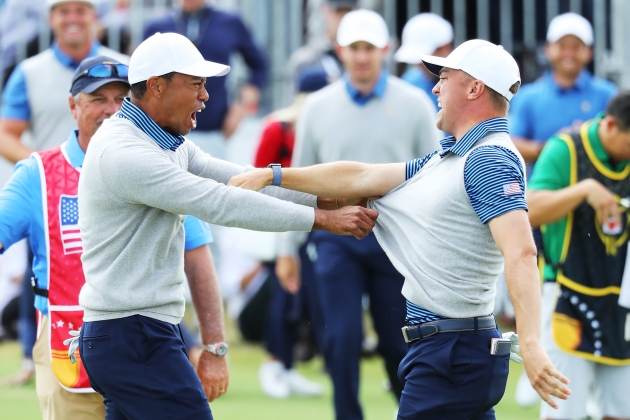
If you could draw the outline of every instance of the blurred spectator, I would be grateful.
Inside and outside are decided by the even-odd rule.
[[[67,139],[68,133],[77,127],[68,107],[68,87],[71,83],[75,69],[84,58],[100,54],[110,56],[126,63],[129,58],[102,46],[94,40],[96,17],[93,0],[48,0],[49,20],[55,36],[55,42],[49,49],[20,63],[11,75],[3,92],[0,114],[0,154],[12,163],[29,157],[33,150],[43,150],[60,144]],[[20,331],[24,354],[27,360],[32,360],[32,349],[35,339],[35,332],[33,304],[33,295],[29,288],[31,274],[29,269],[22,297]],[[18,377],[28,377],[22,372]],[[32,362],[22,366],[32,366]]]
[[[16,65],[19,53],[17,49],[37,37],[41,16],[45,9],[41,0],[8,0],[2,9],[0,6],[0,54],[2,54],[2,65],[1,70],[3,75],[9,76],[8,70],[12,69]],[[2,81],[6,81],[6,76]]]
[[[383,67],[389,48],[388,28],[382,17],[372,11],[358,10],[346,13],[339,26],[335,49],[344,64],[346,72],[342,79],[308,97],[297,123],[293,166],[305,166],[341,160],[349,160],[370,163],[388,163],[406,161],[438,149],[440,135],[435,125],[436,114],[434,105],[424,92],[388,74]],[[340,420],[355,420],[364,418],[358,399],[359,383],[359,360],[363,338],[362,319],[363,312],[362,303],[364,294],[368,294],[370,309],[379,341],[377,350],[384,359],[387,373],[396,397],[400,398],[402,385],[397,376],[398,366],[408,349],[399,332],[405,321],[406,312],[405,299],[400,293],[404,279],[395,269],[372,234],[361,241],[351,237],[340,237],[314,232],[310,239],[315,245],[314,268],[320,293],[324,325],[324,356],[333,381],[336,418]],[[286,272],[279,279],[294,292],[296,273]],[[280,256],[290,255],[286,248]]]
[[[247,232],[241,229],[231,229],[230,234],[221,237],[223,247],[219,275],[221,282],[222,294],[227,303],[227,314],[237,322],[242,338],[251,343],[262,343],[272,357],[261,365],[259,372],[259,379],[263,392],[269,397],[283,399],[293,396],[320,396],[323,391],[322,386],[305,378],[293,368],[293,354],[299,337],[298,330],[301,325],[299,300],[288,300],[286,295],[278,294],[281,290],[277,279],[273,272],[273,264],[260,261],[260,255],[243,245],[243,241],[248,239]]]
[[[129,27],[129,12],[131,0],[114,0],[109,2],[109,7],[105,8],[101,6],[99,9],[103,9],[99,21],[97,36],[100,43],[112,49],[123,52],[126,54],[131,54],[131,35]],[[111,41],[115,44],[110,45]]]
[[[295,134],[295,125],[305,100],[308,94],[316,91],[326,86],[329,82],[328,75],[323,70],[315,69],[306,69],[299,77],[297,94],[292,105],[288,107],[276,111],[269,115],[267,123],[264,127],[261,139],[257,149],[254,163],[254,167],[263,168],[272,163],[280,163],[284,167],[290,167],[294,148]]]
[[[311,39],[309,42],[298,49],[292,54],[289,61],[287,82],[284,90],[287,97],[292,99],[296,93],[295,88],[299,75],[306,69],[312,67],[318,67],[325,71],[329,77],[329,81],[335,81],[342,75],[343,69],[343,65],[336,52],[333,45],[337,36],[337,30],[342,19],[347,13],[357,7],[358,0],[326,0],[321,10],[326,26],[326,30],[323,36]]]
[[[604,419],[620,419],[629,417],[630,407],[627,390],[619,384],[630,383],[630,310],[619,305],[619,291],[626,266],[629,227],[628,205],[617,197],[630,197],[630,92],[625,91],[613,98],[606,111],[572,131],[551,137],[541,153],[528,186],[529,219],[533,226],[544,226],[542,237],[545,251],[542,294],[542,345],[555,366],[570,379],[571,394],[567,400],[557,400],[559,408],[555,410],[545,404],[541,405],[540,419],[581,419],[587,417],[586,398],[593,395]]]
[[[226,87],[226,78],[207,78],[206,87],[210,99],[205,103],[209,110],[200,114],[197,119],[197,128],[186,136],[205,151],[215,157],[225,159],[226,155],[225,139],[230,137],[237,128],[244,116],[254,114],[257,109],[261,91],[266,83],[267,75],[267,62],[264,52],[256,46],[248,29],[238,15],[218,10],[206,4],[206,0],[176,0],[177,8],[170,14],[149,23],[144,32],[145,39],[157,32],[176,32],[185,36],[195,44],[205,59],[222,64],[229,64],[231,55],[236,52],[240,53],[251,72],[251,76],[246,85],[242,87],[233,104],[228,107],[228,95]]]
[[[2,105],[0,112],[0,154],[13,163],[29,157],[33,150],[43,150],[60,144],[67,139],[67,133],[77,126],[68,108],[68,91],[74,71],[84,58],[97,55],[106,55],[123,62],[128,62],[128,58],[97,43],[94,38],[96,18],[92,0],[48,0],[50,13],[49,18],[55,37],[55,41],[51,48],[19,64],[11,75],[3,92]],[[21,141],[22,134],[28,130],[30,136],[25,142]]]
[[[571,131],[604,110],[609,100],[617,92],[617,88],[610,82],[593,76],[586,67],[592,59],[593,31],[591,24],[583,17],[574,13],[565,13],[554,18],[550,23],[547,34],[547,43],[545,47],[545,55],[549,61],[551,69],[535,82],[523,86],[519,94],[512,103],[509,116],[510,132],[516,146],[527,163],[534,163],[548,139],[559,131]]]
[[[276,277],[270,276],[271,282],[267,326],[267,331],[265,335],[265,347],[272,358],[263,363],[259,371],[259,378],[262,388],[266,395],[276,398],[285,398],[290,395],[315,396],[321,395],[323,391],[321,385],[308,380],[293,369],[293,350],[298,337],[298,330],[302,316],[306,313],[309,325],[318,336],[321,332],[321,316],[318,312],[317,293],[312,281],[308,281],[312,276],[312,266],[309,259],[305,257],[300,264],[302,273],[303,287],[298,295],[294,295],[281,288]],[[285,167],[290,166],[294,148],[295,134],[295,124],[307,95],[328,85],[328,76],[322,69],[307,69],[300,75],[296,97],[292,105],[271,114],[266,124],[256,153],[254,166],[263,168],[273,163],[279,163]],[[280,270],[284,262],[281,258],[278,264]],[[289,263],[293,263],[293,258],[289,257]]]
[[[422,64],[420,56],[427,55],[446,57],[452,50],[453,36],[453,29],[451,24],[440,16],[432,13],[422,13],[410,19],[403,28],[402,37],[402,44],[394,56],[396,61],[409,64],[409,66],[401,78],[426,92],[437,108],[438,102],[437,96],[432,93],[433,88],[439,80]]]

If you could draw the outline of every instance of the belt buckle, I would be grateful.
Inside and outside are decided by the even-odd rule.
[[[410,338],[409,340],[408,334],[407,332],[409,328],[408,326],[405,326],[401,328],[404,339],[406,343],[410,343]]]

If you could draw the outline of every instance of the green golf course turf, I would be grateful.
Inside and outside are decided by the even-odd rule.
[[[215,419],[220,420],[312,420],[333,419],[331,400],[331,387],[328,379],[322,371],[321,358],[298,366],[298,370],[309,378],[326,385],[325,395],[318,398],[292,398],[285,400],[275,400],[265,397],[260,389],[257,376],[258,369],[265,356],[261,348],[235,342],[230,349],[230,387],[228,393],[211,404]],[[361,399],[366,420],[390,420],[395,418],[396,406],[391,396],[383,389],[384,371],[378,358],[363,360],[361,371]],[[34,382],[25,386],[16,388],[0,387],[0,420],[32,420],[41,419]],[[511,370],[508,387],[505,396],[497,408],[497,418],[508,420],[534,420],[538,418],[538,407],[524,409],[517,406],[514,400],[514,388],[522,367],[511,362]],[[0,343],[0,379],[12,374],[19,368],[20,358],[20,350],[17,343]]]

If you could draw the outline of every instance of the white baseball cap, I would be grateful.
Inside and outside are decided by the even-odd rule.
[[[509,100],[514,96],[509,90],[514,83],[521,81],[518,65],[512,56],[501,47],[484,40],[475,39],[464,42],[453,51],[446,58],[440,57],[423,55],[421,58],[424,64],[433,74],[438,75],[443,67],[463,71],[476,79],[480,80],[486,85]]]
[[[413,17],[405,24],[402,34],[402,45],[394,56],[397,61],[412,64],[418,64],[422,61],[419,56],[431,54],[437,49],[452,42],[454,37],[452,25],[446,20],[437,14],[431,13],[423,13]]]
[[[547,42],[554,43],[563,37],[569,35],[574,35],[588,46],[593,45],[593,28],[589,21],[581,15],[570,12],[554,17],[550,22],[547,33]]]
[[[382,48],[386,47],[389,41],[389,34],[387,26],[383,18],[377,13],[369,10],[361,9],[349,12],[343,17],[339,25],[337,33],[337,42],[340,46],[345,47],[355,42],[362,41],[368,42],[378,48]]]
[[[161,76],[168,73],[175,72],[198,77],[214,77],[226,75],[230,70],[229,66],[217,63],[206,61],[193,43],[185,37],[176,33],[156,33],[141,43],[131,56],[129,67],[129,83],[134,84],[146,80],[154,76]]]
[[[93,0],[47,0],[47,5],[49,10],[50,10],[56,6],[65,3],[77,2],[82,3],[86,3],[94,7],[95,5],[95,1]]]

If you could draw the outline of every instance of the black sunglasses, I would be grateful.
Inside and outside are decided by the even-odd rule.
[[[78,75],[74,78],[73,83],[79,79],[83,77],[98,78],[108,78],[117,76],[126,78],[128,75],[128,66],[123,64],[103,63],[90,68],[85,70]]]

